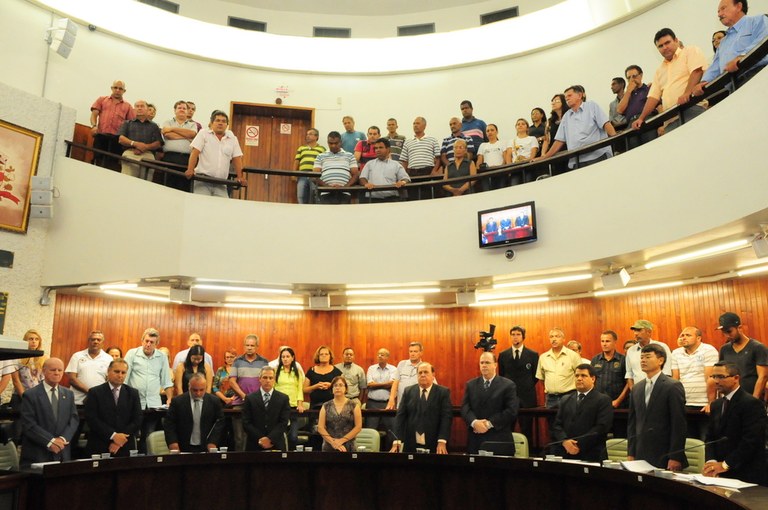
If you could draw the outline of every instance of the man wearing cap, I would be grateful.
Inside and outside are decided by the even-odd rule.
[[[748,337],[742,330],[742,324],[739,316],[732,312],[726,312],[719,317],[719,328],[728,342],[720,348],[719,360],[734,363],[738,368],[741,376],[740,381],[741,387],[755,397],[762,400],[765,387],[768,382],[768,349],[759,341]]]
[[[630,388],[645,377],[640,365],[640,353],[643,347],[652,343],[656,343],[662,346],[666,352],[665,364],[663,364],[662,371],[665,375],[671,376],[672,372],[671,363],[666,361],[671,360],[671,350],[665,343],[654,340],[651,337],[654,325],[649,321],[641,319],[637,321],[629,328],[634,332],[637,343],[628,349],[626,355],[626,373],[625,378]]]

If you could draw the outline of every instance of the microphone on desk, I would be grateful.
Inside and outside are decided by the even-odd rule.
[[[209,432],[206,436],[206,443],[208,443],[210,437],[213,431],[217,426],[217,425],[223,421],[223,418],[218,418],[214,423],[211,428]]]
[[[666,458],[676,454],[681,453],[698,448],[726,441],[729,439],[726,435],[721,438],[707,442],[697,445],[695,445],[685,448],[672,451],[665,454]]]

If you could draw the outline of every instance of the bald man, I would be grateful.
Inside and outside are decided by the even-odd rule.
[[[22,425],[22,452],[20,461],[22,466],[28,466],[33,463],[55,461],[70,461],[70,444],[77,430],[79,422],[73,391],[59,385],[64,373],[64,362],[57,358],[49,358],[43,365],[43,382],[23,393],[20,413]]]

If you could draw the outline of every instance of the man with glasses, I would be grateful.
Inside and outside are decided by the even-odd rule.
[[[125,121],[135,119],[136,115],[130,103],[123,99],[123,95],[126,89],[123,81],[115,80],[111,88],[111,95],[100,97],[92,104],[90,122],[93,138],[93,148],[111,153],[118,156],[122,153],[123,149],[119,142],[118,131]],[[120,165],[115,158],[100,154],[94,154],[94,165],[120,172]]]
[[[639,117],[642,112],[646,102],[650,88],[651,87],[643,82],[643,72],[641,67],[635,64],[628,66],[625,70],[625,76],[627,83],[627,88],[625,93],[619,102],[616,109],[617,113],[624,115],[628,126],[629,126]],[[656,130],[650,130],[638,135],[633,135],[628,140],[628,148],[631,149],[648,142],[656,138]],[[650,115],[654,115],[657,113],[652,111]]]
[[[712,403],[712,423],[707,436],[707,442],[714,442],[706,447],[706,463],[703,469],[703,475],[738,479],[743,481],[765,485],[767,480],[764,443],[767,417],[763,403],[748,393],[740,386],[741,378],[739,368],[733,363],[719,362],[714,366],[711,378],[722,396]]]
[[[764,390],[768,381],[768,349],[759,341],[748,337],[743,331],[740,317],[732,312],[726,312],[720,316],[718,329],[721,330],[727,342],[720,348],[719,360],[736,364],[739,370],[741,387],[756,398],[763,400]]]

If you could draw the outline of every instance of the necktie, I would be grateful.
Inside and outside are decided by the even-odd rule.
[[[118,404],[119,396],[119,387],[114,387],[112,391],[113,391],[113,396],[115,404],[116,405]]]
[[[729,403],[729,399],[727,398],[723,398],[723,402],[721,412],[721,416],[724,416],[728,408]]]
[[[426,414],[427,402],[427,390],[422,388],[421,397],[419,403],[419,417],[417,421],[416,433],[420,434],[424,434],[424,415]]]
[[[485,380],[484,383],[484,389],[487,390],[488,390],[490,386],[490,382],[489,380]]]
[[[53,413],[54,421],[58,421],[58,413],[59,409],[57,393],[56,389],[55,387],[51,389],[51,404]]]
[[[193,423],[192,432],[190,438],[190,445],[201,445],[201,433],[200,424],[201,412],[200,399],[193,399]]]
[[[651,395],[653,388],[653,381],[649,379],[646,381],[645,394],[645,402],[646,406],[648,405]]]
[[[270,400],[270,393],[264,393],[264,404],[265,408],[267,408]]]
[[[583,393],[579,393],[577,403],[579,405],[582,403],[586,395]]]
[[[515,350],[514,353],[514,358],[515,360],[519,360],[520,358],[520,354],[519,350]]]

